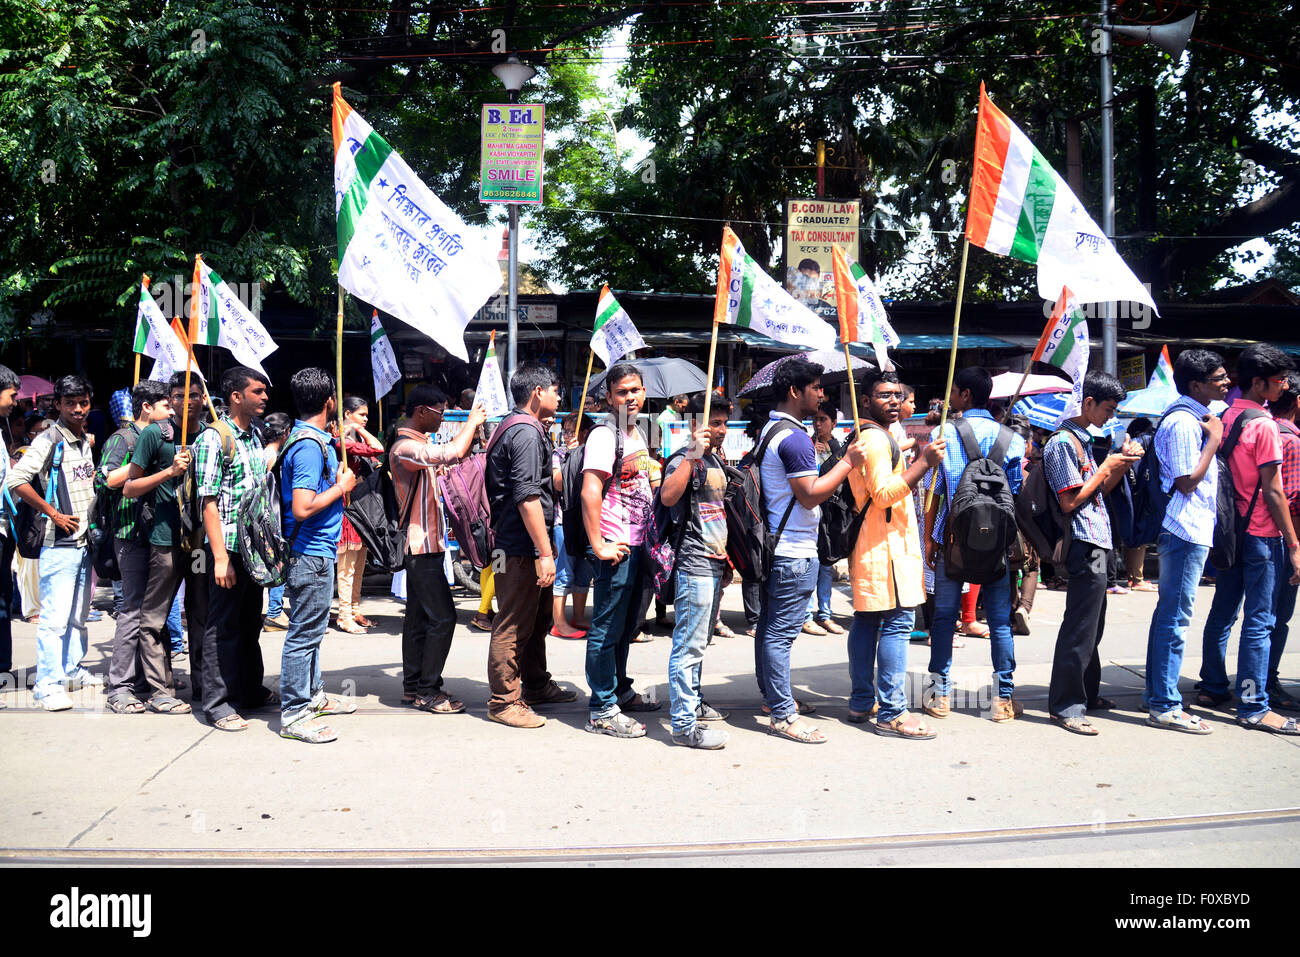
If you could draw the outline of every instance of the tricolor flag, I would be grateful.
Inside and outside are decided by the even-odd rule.
[[[1176,395],[1177,389],[1174,379],[1172,367],[1167,345],[1164,345],[1155,369],[1149,381],[1148,389],[1158,389]]]
[[[614,297],[606,283],[599,297],[590,345],[593,352],[600,357],[607,367],[633,351],[646,348],[646,344],[637,330],[630,317]]]
[[[334,84],[332,128],[335,158],[335,189],[338,247],[338,284],[350,293],[409,324],[464,361],[468,359],[463,336],[465,326],[503,284],[494,243],[475,233],[428,189],[392,147],[341,98],[339,82]]]
[[[1069,288],[1063,288],[1051,315],[1031,357],[1031,361],[1040,361],[1056,367],[1069,375],[1073,383],[1071,398],[1067,405],[1063,418],[1079,415],[1082,410],[1083,386],[1088,366],[1089,343],[1086,319],[1079,307],[1077,299]]]
[[[491,332],[488,349],[484,360],[475,394],[475,404],[482,404],[489,417],[503,416],[510,412],[511,406],[503,386],[502,375],[497,360],[494,347],[495,329]]]
[[[152,357],[155,361],[149,379],[166,383],[175,371],[184,371],[188,349],[184,338],[176,335],[148,290],[150,279],[147,275],[142,279],[133,352]],[[198,374],[198,366],[190,358],[191,369]]]
[[[874,345],[877,367],[884,371],[892,371],[894,366],[887,354],[887,348],[898,344],[898,338],[890,324],[882,302],[865,270],[857,263],[850,265],[842,248],[834,244],[832,255],[837,308],[840,324],[841,342],[869,341]]]
[[[193,283],[192,317],[193,343],[227,348],[241,364],[265,373],[260,361],[278,348],[261,323],[233,292],[219,275],[204,263],[201,256],[196,256]]]
[[[835,349],[837,336],[831,326],[794,299],[747,254],[735,233],[724,225],[722,251],[718,274],[714,323],[731,323],[746,327],[780,342],[805,347],[810,350]]]
[[[1054,299],[1067,284],[1079,302],[1132,301],[1146,304],[1159,314],[1151,297],[1066,184],[1014,123],[991,103],[981,83],[973,173],[966,232],[968,241],[991,252],[1038,265],[1038,290],[1043,299]]]
[[[372,370],[376,400],[381,399],[402,379],[402,374],[397,362],[391,343],[379,318],[377,310],[373,310],[371,328],[371,348]]]

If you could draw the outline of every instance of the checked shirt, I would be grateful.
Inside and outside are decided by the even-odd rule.
[[[197,494],[201,500],[210,497],[215,498],[222,526],[223,539],[227,552],[235,555],[239,552],[236,521],[239,507],[244,495],[263,479],[267,471],[260,438],[252,429],[243,432],[229,415],[222,415],[221,420],[229,426],[235,437],[234,453],[228,467],[223,460],[220,434],[212,426],[202,430],[194,442],[194,454],[197,483]]]

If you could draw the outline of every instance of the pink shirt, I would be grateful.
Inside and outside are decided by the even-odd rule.
[[[1260,480],[1259,471],[1263,466],[1280,464],[1283,460],[1283,451],[1278,426],[1272,417],[1266,414],[1247,423],[1243,429],[1239,441],[1229,457],[1229,468],[1233,477],[1238,513],[1244,516]],[[1248,534],[1261,538],[1278,537],[1282,534],[1274,521],[1261,490],[1249,521]],[[1261,404],[1238,397],[1222,415],[1225,438],[1239,414],[1246,409],[1264,410]]]

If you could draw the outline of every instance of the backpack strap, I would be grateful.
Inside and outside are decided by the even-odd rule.
[[[1235,419],[1228,436],[1219,449],[1218,455],[1222,456],[1226,464],[1230,455],[1238,443],[1245,426],[1251,420],[1268,417],[1266,412],[1256,409],[1245,409]],[[1248,522],[1260,495],[1262,484],[1262,478],[1257,480],[1257,484],[1246,510],[1245,517]]]
[[[795,429],[797,425],[791,420],[786,418],[776,419],[774,424],[760,442],[754,453],[754,468],[761,467],[762,458],[771,442],[778,434]]]
[[[1006,459],[1011,443],[1015,437],[1015,433],[1004,425],[999,424],[999,434],[987,457],[1000,467],[1005,468]]]
[[[545,430],[537,419],[527,413],[517,412],[507,416],[494,430],[485,447],[484,451],[485,455],[490,455],[497,442],[507,431],[515,426],[527,423],[532,425],[542,438],[546,438]]]
[[[890,443],[891,459],[891,472],[896,469],[901,456],[901,448],[892,433],[886,428],[873,420],[861,420],[861,425],[879,430],[885,434]],[[863,520],[872,500],[868,493],[867,500],[860,512],[858,519],[859,523]],[[892,520],[892,505],[885,510],[887,524]]]
[[[962,445],[969,464],[985,457],[980,450],[978,440],[970,423],[964,419],[959,417],[951,421],[958,438]]]

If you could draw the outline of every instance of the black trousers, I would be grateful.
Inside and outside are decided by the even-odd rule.
[[[166,621],[182,581],[186,588],[184,604],[189,637],[190,701],[196,709],[202,701],[203,654],[208,604],[208,557],[201,551],[190,552],[179,548],[150,545],[147,581],[140,611],[139,625],[141,642],[160,646],[167,650],[167,670],[171,672],[170,639]],[[168,681],[174,686],[174,678]]]
[[[745,617],[748,625],[752,628],[756,626],[760,615],[763,587],[760,583],[742,581],[742,597]]]
[[[1098,698],[1101,669],[1098,648],[1104,630],[1107,594],[1107,560],[1112,550],[1077,540],[1071,543],[1067,558],[1068,582],[1065,611],[1055,648],[1049,690],[1049,714],[1061,717],[1083,717],[1089,705]]]
[[[14,575],[11,569],[14,552],[12,528],[7,535],[0,536],[0,672],[11,672],[12,668],[11,605],[13,598]]]
[[[443,670],[449,653],[456,624],[456,610],[445,575],[443,553],[405,556],[407,598],[402,634],[403,694],[431,698],[440,693],[443,685]]]
[[[215,563],[210,546],[204,546],[209,600],[202,652],[202,706],[209,720],[214,722],[243,710],[250,710],[264,705],[271,692],[263,686],[264,664],[259,642],[262,628],[263,588],[252,580],[240,556],[233,553],[228,557],[236,578],[233,587],[225,588],[215,582]],[[195,651],[191,643],[191,657]]]

